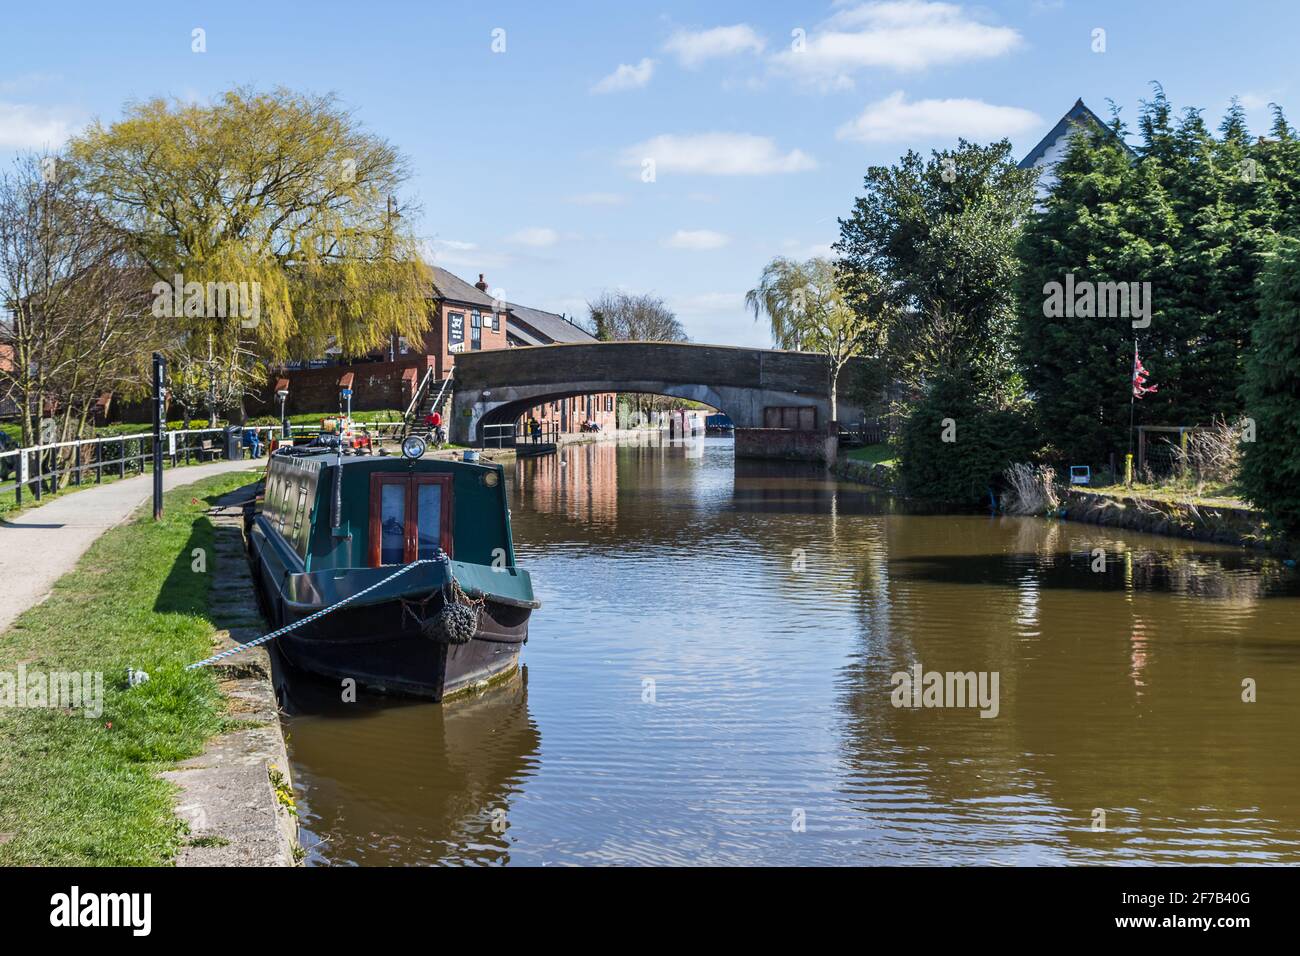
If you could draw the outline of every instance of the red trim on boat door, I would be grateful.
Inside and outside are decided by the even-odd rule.
[[[419,511],[420,487],[432,485],[439,487],[439,513],[436,519],[440,546],[450,556],[453,552],[452,517],[452,475],[406,475],[390,474],[372,474],[370,482],[369,565],[376,568],[383,564],[384,487],[390,486],[400,487],[401,516],[402,563],[409,563],[420,557],[419,550],[420,516]],[[394,502],[391,493],[389,499],[390,507]],[[389,514],[390,520],[398,516]]]

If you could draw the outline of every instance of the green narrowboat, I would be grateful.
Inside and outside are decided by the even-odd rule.
[[[408,438],[402,456],[354,455],[336,444],[279,449],[269,462],[264,491],[246,518],[250,553],[269,616],[277,627],[296,626],[276,639],[283,656],[294,667],[333,679],[349,679],[380,692],[442,699],[515,672],[532,610],[538,607],[527,572],[516,568],[502,466],[423,458],[423,442]]]

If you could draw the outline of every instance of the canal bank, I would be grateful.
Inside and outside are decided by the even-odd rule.
[[[1135,494],[1110,493],[1072,487],[1063,489],[1059,509],[1049,517],[1141,532],[1264,550],[1280,554],[1291,554],[1296,546],[1269,535],[1267,516],[1259,510],[1213,502]],[[907,496],[894,463],[862,461],[840,456],[832,469],[838,477],[880,489],[900,498]]]
[[[229,768],[250,766],[273,747],[280,730],[261,675],[186,670],[185,665],[211,653],[215,620],[258,628],[234,582],[226,590],[215,578],[216,568],[238,568],[243,554],[217,527],[218,500],[256,476],[239,472],[219,475],[167,492],[163,519],[155,523],[145,509],[95,538],[72,570],[56,581],[47,600],[23,613],[0,637],[0,810],[0,865],[163,865],[192,862],[197,851],[236,850],[268,830],[220,830],[221,813],[257,789],[224,783],[214,786],[209,806],[187,807],[167,773],[201,770],[199,763],[182,764],[212,748],[226,748]],[[88,491],[48,505],[89,506],[96,492]],[[36,527],[46,508],[24,514],[27,528]],[[23,693],[11,700],[15,673],[23,677]],[[263,770],[262,788],[273,790]]]

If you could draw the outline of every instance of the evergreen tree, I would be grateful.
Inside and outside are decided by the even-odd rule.
[[[1141,337],[1146,352],[1160,355],[1160,361],[1149,362],[1161,383],[1177,375],[1171,325],[1160,312],[1161,299],[1173,282],[1178,223],[1162,186],[1159,163],[1135,163],[1120,141],[1125,129],[1116,118],[1109,130],[1084,126],[1075,131],[1056,170],[1058,182],[1041,209],[1028,219],[1020,247],[1021,270],[1017,287],[1020,352],[1030,393],[1035,397],[1040,427],[1051,447],[1074,463],[1104,463],[1111,453],[1122,453],[1128,445],[1130,382],[1135,334]],[[1150,283],[1151,323],[1147,329],[1134,329],[1132,315],[1078,316],[1053,308],[1048,299],[1054,289],[1063,290],[1072,274],[1075,287],[1090,283]]]
[[[1245,444],[1240,484],[1246,497],[1269,512],[1284,532],[1292,536],[1300,535],[1300,443],[1297,439],[1297,424],[1300,420],[1300,239],[1291,237],[1281,241],[1275,253],[1269,256],[1260,280],[1260,316],[1253,329],[1253,347],[1246,364],[1246,376],[1243,389],[1247,416],[1254,422],[1255,440]]]

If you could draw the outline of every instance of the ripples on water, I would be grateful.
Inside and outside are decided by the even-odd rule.
[[[523,674],[508,686],[448,706],[377,700],[342,706],[334,688],[297,680],[288,731],[311,861],[342,864],[515,863],[533,864],[1102,863],[1292,862],[1300,861],[1300,757],[1295,734],[1300,676],[1297,576],[1270,559],[1228,548],[1040,519],[912,514],[887,497],[807,468],[734,462],[729,441],[646,446],[585,445],[515,466],[511,494],[517,560],[531,572],[544,608],[533,616]],[[891,705],[891,675],[920,661],[926,671],[997,671],[1001,712],[985,720],[973,709],[902,709]],[[1258,703],[1242,703],[1242,679],[1257,681]],[[1106,811],[1106,832],[1091,829],[1097,807]],[[1106,570],[1092,571],[1097,548],[1105,550]]]

